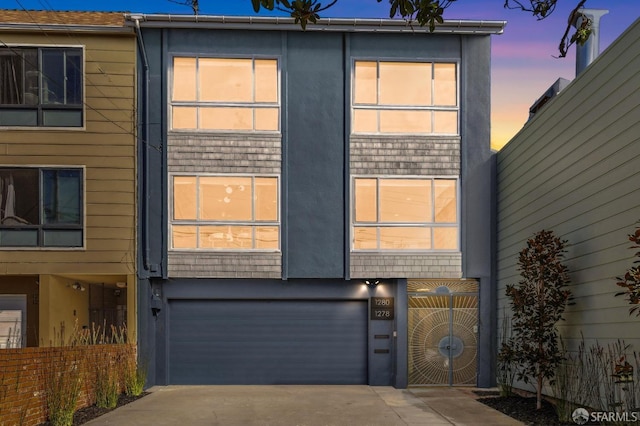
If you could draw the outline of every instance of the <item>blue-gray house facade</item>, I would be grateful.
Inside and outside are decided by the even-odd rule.
[[[413,384],[492,385],[496,318],[493,246],[493,160],[490,148],[490,35],[502,33],[504,22],[446,21],[433,33],[390,20],[325,20],[303,31],[290,19],[129,14],[126,20],[139,31],[139,179],[140,195],[138,337],[140,355],[149,361],[149,384],[362,384],[404,387]]]

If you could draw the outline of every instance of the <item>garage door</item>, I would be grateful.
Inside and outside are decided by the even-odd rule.
[[[325,301],[291,300],[266,301],[176,300],[169,300],[168,330],[169,334],[169,383],[174,384],[367,384],[367,301]]]

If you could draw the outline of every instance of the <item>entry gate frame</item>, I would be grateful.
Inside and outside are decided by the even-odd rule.
[[[428,289],[409,290],[409,284],[407,291],[407,301],[409,305],[412,298],[418,298],[447,297],[448,323],[448,337],[450,341],[454,336],[454,296],[467,296],[474,297],[476,302],[475,310],[476,310],[474,330],[474,334],[477,336],[480,322],[479,297],[479,284],[477,280],[463,280],[408,280],[412,282],[428,283],[433,285],[440,284],[432,290]],[[435,386],[469,386],[469,383],[462,383],[458,384],[454,383],[454,354],[450,347],[447,347],[448,353],[448,383],[409,383],[409,385],[424,386],[424,385]],[[463,287],[475,286],[476,291],[454,291],[458,285],[448,286],[453,283],[462,284]],[[478,338],[476,336],[475,376],[477,384],[478,364],[477,366],[478,343]],[[409,315],[407,326],[410,327],[411,315]],[[415,309],[429,309],[427,308],[412,308],[408,306],[408,310]],[[407,356],[411,356],[411,351],[409,348]],[[410,337],[412,331],[410,328],[408,337]],[[412,363],[411,358],[408,363]],[[410,338],[407,343],[410,344]]]

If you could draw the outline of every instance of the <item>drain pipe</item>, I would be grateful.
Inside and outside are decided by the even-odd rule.
[[[584,19],[587,19],[591,21],[591,35],[583,45],[577,45],[576,48],[576,77],[590,64],[594,61],[599,54],[600,44],[600,23],[601,17],[609,13],[609,10],[589,9],[580,9],[573,24],[575,28],[580,28]]]
[[[142,208],[144,225],[143,230],[143,242],[144,246],[143,257],[143,266],[145,271],[150,272],[150,250],[149,225],[150,221],[149,216],[149,184],[150,176],[149,167],[150,145],[149,118],[150,120],[149,105],[149,65],[139,20],[144,17],[132,14],[131,19],[135,21],[138,43],[142,56],[144,72],[143,73],[143,106],[144,110],[143,137],[144,148],[143,153],[143,169],[142,190],[144,199],[142,203]]]

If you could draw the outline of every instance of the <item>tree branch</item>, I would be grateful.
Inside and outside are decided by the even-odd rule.
[[[389,18],[400,17],[410,24],[416,22],[421,26],[429,25],[430,31],[434,32],[436,24],[444,22],[443,12],[457,0],[389,0],[390,7],[389,12]],[[262,8],[272,11],[276,10],[287,13],[304,29],[309,22],[316,23],[320,18],[320,14],[334,6],[339,0],[331,0],[328,4],[322,5],[319,0],[251,0],[255,12],[259,13]],[[572,26],[579,14],[578,10],[584,6],[587,0],[580,0],[569,16],[567,26],[558,47],[560,58],[566,57],[569,48],[575,43],[582,45],[590,37],[592,30],[592,22],[584,16],[580,25],[573,34],[569,36]],[[516,9],[533,14],[537,20],[542,20],[548,17],[556,10],[557,0],[504,0],[504,8],[511,9]],[[175,3],[191,6],[193,11],[197,16],[199,8],[198,0],[168,0]],[[384,0],[376,0],[379,4]]]
[[[587,40],[591,33],[591,21],[585,17],[582,21],[580,28],[576,28],[576,32],[567,43],[569,33],[574,22],[576,22],[579,14],[578,10],[583,7],[587,0],[580,0],[577,6],[572,11],[569,16],[567,26],[559,44],[558,49],[560,53],[560,58],[566,57],[568,50],[576,41],[581,45]],[[578,34],[582,34],[582,36],[578,36]]]

